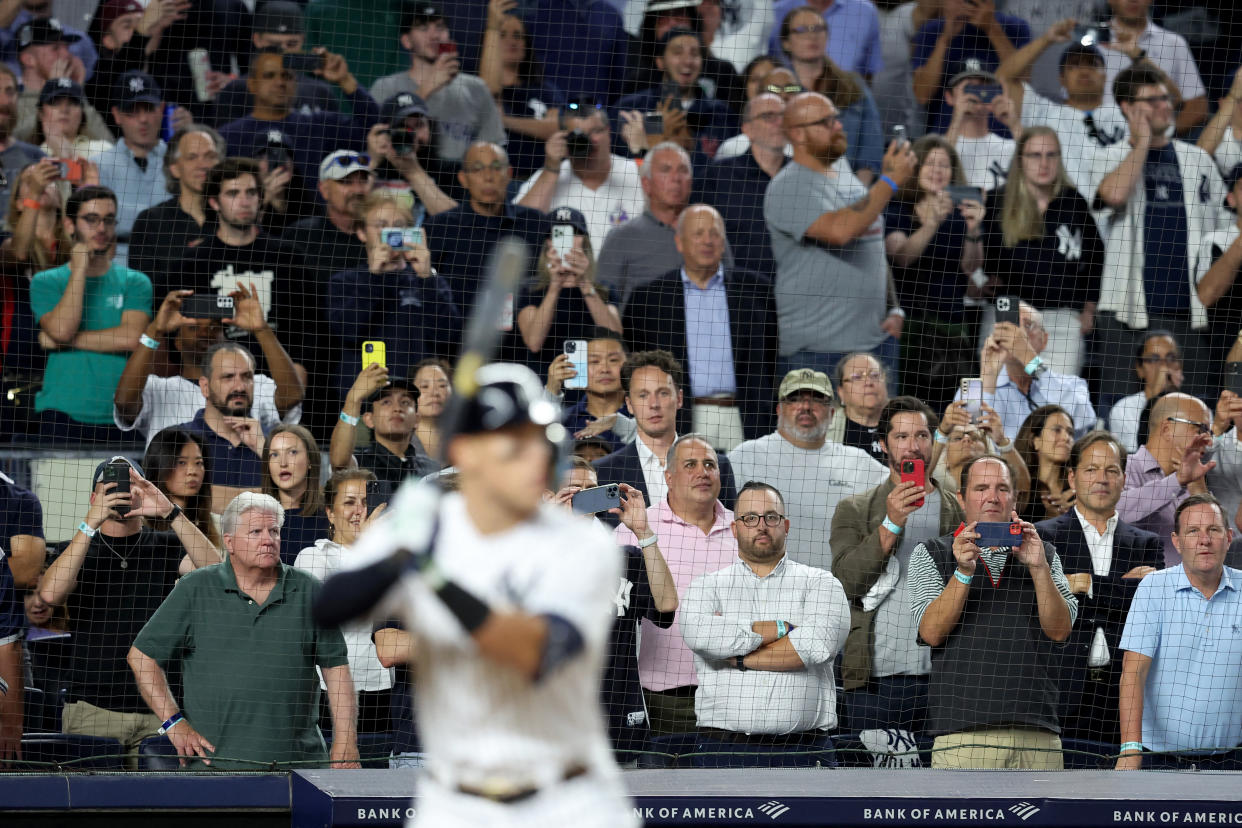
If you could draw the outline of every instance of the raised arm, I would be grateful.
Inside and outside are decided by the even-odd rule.
[[[933,647],[942,646],[958,624],[971,587],[954,576],[943,582],[926,548],[919,546],[911,559],[910,579],[913,587],[911,594],[912,602],[919,600],[919,593],[934,590],[938,584],[943,583],[939,593],[927,606],[918,622],[918,633],[922,641]],[[953,540],[953,553],[956,563],[956,569],[965,579],[973,578],[981,551],[974,541],[979,537],[972,522],[963,528]]]
[[[360,372],[348,392],[342,406],[342,413],[355,421],[361,417],[362,404],[375,392],[388,384],[388,370],[385,364],[373,363]],[[338,417],[332,433],[329,451],[329,460],[333,471],[340,471],[354,466],[353,452],[355,447],[357,425]]]
[[[887,182],[880,180],[871,186],[866,196],[843,208],[822,214],[807,229],[805,235],[817,241],[836,246],[844,246],[859,237],[875,222],[894,195],[894,190]],[[899,187],[908,179],[917,162],[907,143],[893,141],[887,149],[882,164],[882,174],[890,178]]]
[[[303,401],[305,388],[304,384],[287,352],[264,317],[255,286],[251,282],[249,289],[239,284],[237,290],[230,295],[235,299],[234,317],[224,321],[252,334],[258,342],[267,364],[269,372],[275,384],[274,403],[281,417]]]
[[[1032,40],[1022,47],[1015,50],[1002,60],[996,72],[999,79],[1019,85],[1030,78],[1032,65],[1046,50],[1056,44],[1067,42],[1070,38],[1072,31],[1077,24],[1076,19],[1068,18],[1054,23],[1041,37]]]
[[[134,348],[129,356],[114,393],[114,405],[121,419],[131,425],[142,412],[142,394],[154,363],[156,351],[148,346]],[[171,334],[190,321],[179,313],[182,298],[193,293],[189,290],[174,290],[167,295],[157,311],[155,318],[146,326],[145,335],[162,346]]]

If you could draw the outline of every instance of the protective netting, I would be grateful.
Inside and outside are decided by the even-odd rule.
[[[1242,735],[1241,614],[1233,537],[1242,503],[1242,293],[1233,285],[1242,259],[1242,86],[1234,7],[1216,3],[827,0],[458,0],[446,4],[381,0],[28,0],[0,5],[0,354],[0,680],[0,764],[13,768],[167,767],[178,711],[216,749],[217,768],[322,766],[348,742],[379,766],[423,761],[412,704],[421,640],[394,617],[325,631],[308,618],[316,583],[349,563],[351,546],[402,481],[442,470],[441,427],[457,359],[498,241],[516,236],[528,255],[521,286],[505,301],[496,360],[529,365],[560,405],[572,455],[547,499],[603,522],[625,552],[599,694],[617,759],[642,766],[803,765],[1039,767],[1136,765],[1232,767]],[[283,511],[276,584],[254,579],[256,557],[244,492],[268,493]],[[490,600],[521,608],[524,584],[502,583]]]

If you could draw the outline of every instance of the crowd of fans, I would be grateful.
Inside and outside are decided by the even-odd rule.
[[[417,760],[406,665],[419,655],[397,619],[340,631],[313,628],[305,612],[317,579],[332,574],[402,480],[437,475],[450,486],[437,419],[449,399],[452,367],[498,240],[516,237],[527,250],[527,277],[504,306],[499,358],[531,366],[562,405],[575,461],[549,504],[568,508],[578,490],[617,483],[617,506],[599,513],[628,553],[603,700],[619,751],[665,747],[815,754],[846,734],[879,763],[913,764],[933,739],[937,766],[1062,767],[1062,738],[1139,762],[1242,767],[1242,696],[1232,535],[1242,522],[1242,212],[1242,72],[1231,37],[1198,54],[1149,0],[1062,3],[1065,20],[1023,0],[807,0],[495,0],[391,3],[360,17],[342,0],[246,4],[105,0],[82,19],[58,19],[49,0],[0,4],[0,348],[6,390],[0,431],[19,444],[123,454],[99,464],[77,532],[45,542],[39,501],[0,474],[0,704],[0,762],[17,755],[26,685],[61,698],[63,732],[118,738],[134,767],[141,741],[162,734],[194,761],[354,763],[361,735],[390,733],[394,765]],[[977,524],[1014,523],[1013,545],[992,545]]]

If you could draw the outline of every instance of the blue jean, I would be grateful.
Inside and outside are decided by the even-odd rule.
[[[837,365],[849,352],[818,352],[804,349],[789,355],[779,356],[777,362],[777,385],[789,371],[808,368],[823,372],[832,378]],[[899,343],[897,339],[890,336],[870,352],[886,367],[888,378],[887,384],[889,396],[898,394]]]
[[[850,732],[872,729],[894,728],[907,730],[917,735],[924,731],[927,705],[928,676],[891,676],[873,679],[864,687],[843,692],[842,730]]]

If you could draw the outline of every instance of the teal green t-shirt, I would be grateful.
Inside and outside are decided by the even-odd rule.
[[[410,57],[402,49],[399,42],[401,14],[398,0],[312,0],[306,7],[307,46],[323,46],[345,58],[353,75],[362,86],[369,88],[377,78],[410,68]]]
[[[36,396],[35,409],[39,412],[50,409],[65,413],[78,422],[89,424],[109,424],[113,422],[113,395],[127,359],[127,352],[105,353],[66,348],[49,354],[42,388]],[[85,331],[105,330],[120,325],[124,311],[140,311],[150,317],[152,312],[152,285],[146,274],[114,264],[100,277],[87,277],[79,329]],[[69,283],[70,272],[67,264],[35,274],[30,287],[30,304],[36,322],[56,307]]]

